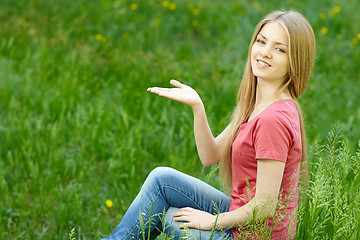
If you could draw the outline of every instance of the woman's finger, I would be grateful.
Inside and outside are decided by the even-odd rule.
[[[180,229],[184,229],[186,225],[187,229],[188,228],[188,224],[184,223],[185,224],[181,224],[179,227]]]
[[[173,98],[171,96],[179,95],[178,94],[178,93],[174,91],[168,89],[162,90],[158,89],[154,89],[149,92],[156,94],[160,96],[164,96],[169,98]]]
[[[173,217],[177,217],[182,216],[182,213],[179,211],[172,214]]]
[[[184,207],[186,208],[180,208],[178,212],[176,213],[178,216],[181,215],[189,215],[191,212],[192,208],[188,207]]]
[[[182,210],[184,209],[179,209],[179,211],[172,214],[173,218],[174,217],[189,216],[190,214],[189,215],[190,212]]]
[[[173,220],[177,222],[178,221],[189,222],[191,220],[189,216],[180,216],[176,217],[173,217]]]
[[[173,89],[169,88],[164,88],[156,87],[153,87],[149,88],[146,90],[154,93],[161,91],[170,91]]]
[[[185,87],[185,85],[176,80],[172,79],[174,80],[170,80],[170,84],[174,86],[179,88],[183,88],[184,85]]]
[[[181,229],[184,229],[185,227],[188,228],[195,228],[200,229],[198,228],[200,227],[195,224],[189,222],[187,223],[182,224],[178,227]]]
[[[196,210],[190,207],[185,207],[178,210],[182,211],[191,212],[194,210]]]
[[[159,96],[174,100],[180,102],[181,102],[181,97],[179,97],[179,95],[175,93],[171,92],[164,92],[166,91],[157,93]]]

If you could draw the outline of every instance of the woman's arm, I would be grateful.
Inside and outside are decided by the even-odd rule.
[[[256,211],[255,215],[256,219],[265,219],[273,217],[275,213],[277,203],[282,180],[284,171],[285,163],[280,161],[267,159],[262,159],[257,161],[257,167],[256,190],[255,197],[249,202],[245,205],[233,211],[220,214],[217,222],[217,226],[226,228],[230,227],[234,227],[238,225],[244,224],[252,220],[254,216],[254,211]]]
[[[215,139],[213,136],[210,129],[206,116],[205,110],[203,106],[198,109],[193,107],[194,121],[194,134],[197,148],[199,157],[204,167],[211,166],[217,164],[220,160],[219,142],[224,141],[226,136],[229,136],[229,130],[227,126]]]
[[[185,104],[191,107],[193,111],[194,117],[194,134],[199,157],[201,161],[204,166],[210,166],[215,164],[219,162],[220,158],[218,147],[218,142],[222,141],[226,134],[226,129],[216,138],[214,138],[208,123],[203,103],[201,99],[195,90],[190,87],[179,82],[175,80],[171,80],[170,83],[177,88],[160,88],[156,87],[148,88],[148,91],[159,95]]]
[[[215,221],[218,228],[232,228],[250,222],[254,216],[254,211],[256,211],[255,218],[263,220],[274,216],[285,165],[285,163],[276,160],[262,159],[257,161],[257,177],[255,197],[245,205],[232,211],[219,214],[218,216],[205,212],[190,208],[183,208],[173,215],[175,221],[187,221],[184,225],[190,228],[195,228],[205,230],[210,230],[214,227]]]

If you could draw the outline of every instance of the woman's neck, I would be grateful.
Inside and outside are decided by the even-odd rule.
[[[258,106],[267,106],[273,103],[274,102],[284,99],[290,99],[291,97],[287,89],[281,92],[278,92],[279,87],[280,89],[281,83],[266,81],[259,79],[258,79],[256,91],[256,96],[255,107]]]
[[[256,90],[256,97],[254,109],[250,115],[247,120],[250,121],[263,111],[266,108],[276,101],[287,99],[291,99],[291,97],[287,90],[278,93],[278,90],[281,85],[282,84],[276,84],[275,82],[267,81],[260,80],[258,79]]]

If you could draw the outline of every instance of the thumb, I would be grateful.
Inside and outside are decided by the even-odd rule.
[[[184,84],[183,84],[176,80],[172,79],[171,81],[170,79],[170,84],[174,86],[179,88],[183,88]]]

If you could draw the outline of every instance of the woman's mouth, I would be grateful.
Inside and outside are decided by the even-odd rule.
[[[257,62],[260,67],[269,67],[272,66],[268,63],[262,60],[258,59],[256,59]]]

